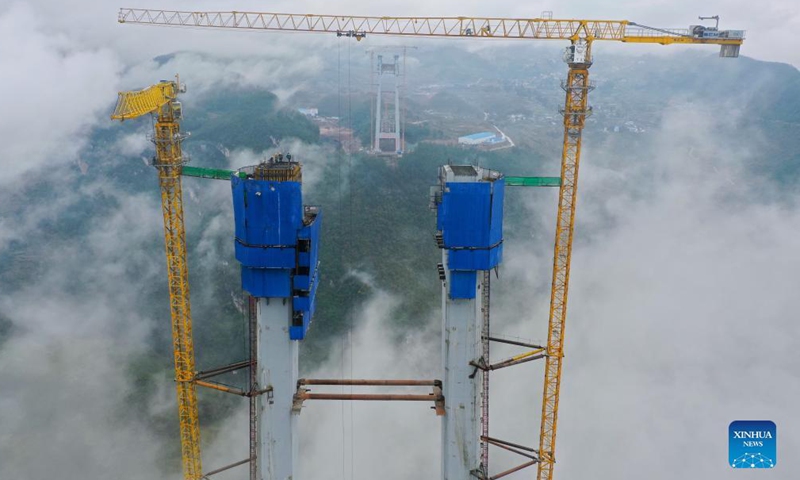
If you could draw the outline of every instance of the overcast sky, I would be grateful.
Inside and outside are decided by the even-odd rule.
[[[200,34],[187,30],[155,31],[133,26],[123,26],[115,23],[119,6],[182,10],[239,10],[326,14],[408,16],[487,16],[532,18],[547,10],[553,11],[555,18],[577,18],[627,20],[658,27],[684,27],[698,23],[697,15],[721,15],[721,28],[747,29],[747,41],[741,53],[760,59],[800,64],[800,53],[795,33],[800,27],[800,10],[793,0],[772,0],[764,3],[745,0],[708,0],[700,8],[694,0],[615,1],[611,0],[545,1],[535,2],[512,0],[480,1],[440,0],[435,2],[416,0],[369,2],[361,0],[325,1],[290,1],[262,2],[250,0],[226,1],[178,1],[128,0],[121,2],[102,0],[37,0],[24,3],[36,13],[36,22],[51,32],[59,32],[80,40],[86,48],[111,48],[123,56],[123,61],[127,62],[168,51],[192,49],[227,52],[232,55],[281,47],[298,40],[298,36],[229,35],[209,32]],[[37,26],[28,19],[24,24],[30,31]],[[1,10],[13,9],[16,2],[11,0]],[[649,50],[659,50],[658,46],[648,46]]]

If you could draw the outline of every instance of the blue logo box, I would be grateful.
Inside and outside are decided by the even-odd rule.
[[[729,464],[732,468],[741,469],[766,468],[774,468],[777,462],[776,453],[777,439],[775,422],[763,420],[756,421],[748,420],[746,421],[733,421],[729,427]]]

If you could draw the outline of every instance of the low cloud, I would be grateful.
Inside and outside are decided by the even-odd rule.
[[[315,55],[304,55],[298,58],[298,50],[293,48],[276,48],[255,56],[213,57],[202,53],[186,52],[178,52],[167,57],[147,61],[134,65],[125,73],[123,85],[127,89],[138,89],[162,79],[172,79],[176,74],[180,74],[182,83],[187,83],[186,99],[207,93],[213,89],[242,88],[256,88],[269,90],[276,94],[281,101],[286,99],[305,85],[304,78],[312,78],[319,73],[322,68],[321,59]]]
[[[674,105],[647,152],[628,152],[624,166],[613,163],[587,142],[582,173],[559,432],[558,475],[569,477],[728,478],[725,429],[733,419],[769,418],[782,430],[776,474],[788,478],[800,468],[791,454],[799,449],[797,416],[789,405],[800,395],[798,358],[791,342],[798,337],[796,294],[800,216],[797,197],[748,172],[746,165],[759,157],[759,131]],[[11,320],[12,332],[0,349],[0,453],[0,478],[105,478],[124,472],[129,479],[165,477],[158,464],[166,444],[140,420],[126,416],[128,395],[137,393],[124,371],[131,360],[147,352],[154,326],[168,316],[143,313],[152,302],[154,284],[164,286],[163,263],[150,255],[161,241],[161,220],[157,197],[119,192],[99,181],[74,192],[63,190],[57,204],[32,202],[15,217],[0,218],[0,255],[14,242],[44,237],[43,225],[80,206],[76,198],[101,192],[118,205],[97,218],[68,243],[52,235],[32,252],[31,280],[10,295],[5,284],[0,291],[0,317]],[[17,3],[0,6],[0,98],[7,109],[0,120],[0,186],[8,187],[28,174],[53,182],[63,166],[81,159],[93,128],[105,127],[118,89],[139,89],[180,72],[192,96],[235,85],[274,89],[284,99],[323,69],[320,58],[296,46],[304,36],[221,34],[115,25],[115,6],[88,1]],[[439,469],[439,418],[421,404],[309,403],[301,417],[304,462],[301,473],[308,478],[402,478],[435,476]],[[351,334],[313,376],[434,378],[439,376],[438,318],[431,318],[425,331],[400,333],[390,329],[401,292],[377,291],[359,310]],[[493,286],[496,294],[493,323],[498,332],[541,341],[545,340],[553,231],[548,230],[521,244],[507,243],[506,262]],[[542,366],[529,365],[498,372],[493,378],[492,434],[536,447]],[[724,27],[751,29],[742,53],[798,64],[797,52],[774,47],[789,44],[799,18],[790,1],[768,7],[739,1],[740,8],[727,5]],[[522,4],[505,3],[511,15],[536,17],[539,9],[556,9],[556,16],[629,16],[623,8],[635,8],[636,21],[663,18],[669,27],[689,23],[673,4],[653,7],[593,5],[565,7],[546,2],[534,11]],[[246,419],[241,413],[213,441],[205,464],[213,468],[246,453]],[[199,241],[199,252],[208,263],[228,258],[215,240],[231,225],[226,214],[209,222]],[[306,186],[318,181],[328,160],[323,149],[289,142],[288,149],[306,163]],[[374,5],[351,2],[341,7],[344,13],[428,12],[429,3]],[[174,408],[169,377],[160,377],[161,388],[148,402],[149,413],[170,415]],[[114,141],[114,150],[134,157],[148,150],[142,130]],[[229,186],[220,184],[203,188],[228,206]],[[537,202],[537,226],[552,229],[552,216]],[[493,452],[493,472],[514,465],[512,458]],[[301,7],[283,1],[286,11],[327,7],[316,1]],[[178,53],[159,62],[151,57],[194,48],[205,53]],[[233,153],[232,166],[261,156]],[[478,14],[497,12],[495,4],[476,6]],[[445,14],[456,5],[436,4],[434,14]],[[510,349],[495,348],[493,358],[503,357]],[[225,55],[226,61],[207,57],[211,51]]]
[[[417,477],[426,478],[439,471],[440,420],[425,402],[369,402],[307,401],[300,418],[301,457],[314,461],[300,462],[299,478],[384,478],[388,480],[398,480]],[[438,343],[438,321],[431,322],[430,327],[422,330],[401,333],[395,330],[392,319],[400,305],[399,296],[375,289],[373,296],[354,312],[353,327],[330,357],[331,361],[306,376],[312,378],[421,379],[440,378],[440,347]],[[385,393],[397,391],[398,387],[316,387],[315,391],[327,391],[339,393]],[[427,389],[416,389],[416,393],[429,393]]]
[[[0,120],[0,165],[4,173],[0,176],[0,185],[13,180],[20,174],[75,161],[86,144],[87,135],[92,127],[100,124],[116,94],[120,65],[112,51],[101,46],[89,47],[75,43],[69,36],[49,34],[34,9],[22,4],[14,4],[11,9],[0,13],[0,44],[5,46],[0,57],[0,100],[6,109]]]
[[[163,475],[155,465],[160,458],[162,443],[127,407],[131,397],[139,395],[128,376],[131,361],[146,352],[154,320],[141,311],[150,293],[146,285],[162,278],[162,265],[154,265],[148,248],[158,226],[158,208],[149,198],[137,196],[119,198],[119,209],[100,219],[75,243],[57,240],[35,253],[38,261],[24,274],[37,276],[35,280],[11,291],[0,291],[0,314],[11,322],[11,333],[0,350],[0,381],[4,386],[0,406],[0,450],[3,454],[0,470],[1,478],[44,478],[54,476],[69,478],[104,478],[124,470],[128,478],[144,479]]]
[[[774,185],[749,173],[745,166],[758,156],[758,136],[747,133],[752,148],[732,152],[733,137],[725,133],[731,120],[698,115],[681,105],[669,110],[653,142],[654,155],[637,166],[632,155],[624,180],[608,175],[593,179],[585,169],[578,219],[597,214],[608,223],[596,226],[591,219],[579,221],[573,259],[559,425],[557,470],[561,476],[615,478],[642,475],[655,479],[691,476],[713,479],[727,478],[727,425],[737,419],[773,419],[788,433],[800,427],[790,404],[800,391],[799,358],[792,352],[790,339],[800,336],[800,329],[793,320],[800,305],[790,286],[795,284],[800,266],[796,253],[800,219],[797,196],[773,194]],[[549,294],[549,273],[552,253],[545,248],[530,249],[509,244],[498,290],[507,294],[505,304],[497,305],[494,324],[500,331],[537,339],[545,339]],[[521,412],[522,422],[505,413],[493,416],[496,435],[529,444],[538,444],[538,410],[541,404],[541,365],[498,378],[496,412]],[[789,453],[798,449],[797,439],[787,433],[778,447],[782,472],[795,472],[799,467]],[[590,165],[598,158],[588,153],[583,162]]]

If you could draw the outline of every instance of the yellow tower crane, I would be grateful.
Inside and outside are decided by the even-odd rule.
[[[155,117],[153,141],[156,148],[154,164],[158,171],[164,226],[175,374],[179,414],[183,473],[186,480],[199,480],[202,475],[198,410],[194,380],[195,370],[195,361],[192,332],[182,192],[181,173],[184,163],[181,146],[185,134],[180,133],[181,105],[176,96],[186,90],[176,76],[176,81],[163,81],[140,91],[120,92],[112,119],[122,121],[148,115]]]
[[[625,20],[554,19],[550,13],[534,19],[483,17],[411,17],[287,14],[258,12],[215,11],[199,12],[122,8],[119,13],[118,22],[151,25],[292,32],[331,33],[360,40],[369,35],[383,35],[417,37],[447,37],[485,39],[566,40],[571,43],[563,57],[569,68],[566,81],[561,85],[565,91],[563,148],[554,255],[551,296],[538,458],[537,480],[552,480],[555,460],[555,447],[565,327],[582,133],[586,118],[591,112],[588,102],[588,92],[593,88],[589,80],[589,69],[592,64],[591,48],[594,41],[609,41],[666,45],[677,44],[705,44],[720,45],[720,57],[737,57],[746,32],[739,30],[719,30],[717,26],[692,25],[688,28],[672,29],[649,27]]]

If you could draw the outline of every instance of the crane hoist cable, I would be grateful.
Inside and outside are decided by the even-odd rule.
[[[687,29],[656,28],[624,20],[554,19],[549,15],[538,18],[371,16],[288,14],[265,12],[213,11],[172,11],[149,9],[121,8],[117,22],[149,25],[289,32],[330,33],[359,40],[372,35],[469,38],[474,39],[565,40],[571,42],[563,58],[569,67],[566,81],[562,85],[565,92],[561,173],[555,238],[548,334],[538,459],[525,465],[538,464],[537,480],[551,480],[553,475],[567,303],[583,128],[591,110],[588,104],[588,93],[593,88],[589,80],[589,69],[592,64],[591,48],[594,41],[614,41],[626,43],[719,45],[721,57],[737,57],[745,36],[744,30],[719,30],[718,25],[711,27],[694,25]]]
[[[353,379],[353,346],[352,342],[353,326],[352,289],[347,287],[344,282],[350,274],[346,266],[352,257],[353,214],[352,165],[351,149],[353,140],[352,131],[351,80],[351,49],[348,43],[347,56],[347,77],[346,102],[343,106],[342,97],[343,86],[342,77],[342,60],[341,43],[337,41],[337,114],[338,118],[337,131],[338,148],[337,153],[337,181],[338,227],[344,239],[344,248],[339,249],[339,257],[342,270],[342,280],[339,285],[345,287],[342,291],[345,305],[349,307],[346,313],[346,331],[342,337],[340,368],[342,378]],[[354,407],[352,403],[341,403],[342,456],[342,478],[353,478],[355,465],[354,458]],[[347,476],[347,450],[349,444],[350,474]],[[349,426],[350,436],[347,442],[347,414],[349,409]],[[349,394],[354,393],[352,384],[349,388]],[[346,168],[345,176],[342,175],[342,167]],[[345,117],[346,112],[347,122],[342,121]],[[344,385],[341,392],[344,393]]]
[[[337,115],[338,119],[337,126],[337,134],[338,148],[342,149],[342,133],[341,126],[342,113],[341,74],[341,42],[337,42]],[[341,171],[343,160],[341,150],[337,154],[337,171],[338,179],[337,190],[338,196],[339,226],[340,232],[345,232],[344,236],[346,237],[342,215],[343,210],[342,178]],[[345,403],[342,401],[340,415],[341,415],[342,447],[342,480],[346,480],[346,448]],[[340,362],[341,375],[344,379],[345,369],[345,361],[347,349],[345,342],[345,337],[342,337],[341,355]],[[344,267],[348,252],[344,249],[340,249],[340,265]],[[341,386],[342,392],[344,394],[344,386]]]
[[[352,238],[354,229],[353,214],[353,188],[352,149],[355,141],[352,124],[352,87],[351,80],[352,60],[350,43],[347,50],[347,99],[345,104],[347,119],[346,124],[342,122],[343,117],[342,96],[342,73],[341,44],[337,41],[337,113],[339,120],[337,128],[337,135],[339,146],[337,167],[338,183],[338,209],[340,213],[339,228],[344,233],[345,247],[339,250],[341,264],[343,268],[343,279],[350,275],[344,267],[346,263],[353,257]],[[349,371],[347,378],[353,379],[353,334],[354,324],[352,302],[354,298],[352,289],[344,288],[345,304],[350,307],[346,314],[346,324],[347,330],[342,338],[341,357],[341,377],[346,378],[345,372]],[[352,403],[348,403],[350,419],[350,478],[355,477],[354,446],[354,407]],[[347,449],[345,403],[342,403],[341,417],[342,421],[342,476],[346,479]],[[346,174],[347,204],[345,207],[341,171],[343,163],[347,168]],[[346,125],[347,130],[343,136],[341,131]],[[353,388],[351,384],[349,393],[353,394]],[[349,353],[349,361],[346,360]]]
[[[352,60],[351,50],[352,42],[348,42],[347,59],[347,97],[348,119],[348,129],[350,137],[349,145],[346,154],[348,174],[348,227],[349,233],[347,237],[347,243],[346,248],[350,257],[354,257],[353,239],[354,233],[354,203],[353,172],[352,151],[355,145],[356,138],[353,127],[352,110],[352,86],[351,82]],[[353,380],[353,360],[354,354],[353,341],[354,319],[354,312],[352,309],[348,316],[348,330],[347,335],[349,355],[349,378]],[[355,425],[354,418],[354,405],[351,401],[349,404],[350,412],[350,450],[351,478],[355,478],[354,444],[355,433],[354,429]],[[353,394],[353,386],[350,386],[350,394]]]

